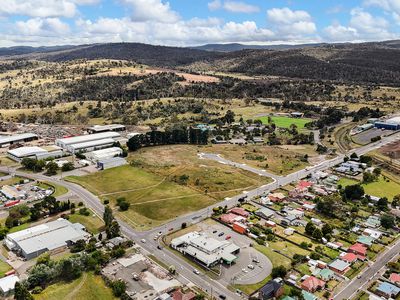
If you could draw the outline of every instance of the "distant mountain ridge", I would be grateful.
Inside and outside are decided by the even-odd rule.
[[[319,43],[311,44],[305,44],[291,45],[287,44],[271,45],[249,45],[237,43],[231,43],[227,44],[206,44],[206,45],[190,47],[190,48],[200,50],[220,52],[232,52],[244,50],[280,50],[297,49],[313,47],[318,47],[326,44]]]

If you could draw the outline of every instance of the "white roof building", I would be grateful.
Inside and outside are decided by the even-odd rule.
[[[122,149],[118,147],[110,147],[112,148],[108,148],[87,153],[85,155],[86,158],[92,160],[90,161],[96,162],[100,160],[107,159],[115,157],[122,155]]]
[[[13,291],[16,283],[20,281],[20,279],[15,275],[10,275],[0,279],[0,290],[3,295]]]
[[[126,129],[125,125],[119,124],[111,124],[109,125],[95,125],[87,128],[87,131],[90,133],[98,133],[112,131],[125,131]]]
[[[39,137],[35,134],[31,133],[23,133],[21,134],[17,134],[9,136],[0,136],[0,147],[20,142],[25,142],[35,140],[39,139],[37,138]]]
[[[56,145],[66,150],[70,151],[75,149],[81,150],[87,148],[92,148],[98,146],[109,143],[112,139],[113,142],[120,138],[120,134],[116,132],[103,132],[99,133],[87,135],[58,139],[55,141]]]
[[[61,157],[63,154],[62,150],[61,150],[57,147],[52,151],[48,151],[40,147],[34,146],[30,147],[22,147],[14,149],[7,151],[7,156],[12,159],[16,161],[20,161],[24,158],[28,158],[43,159],[51,157]]]
[[[51,251],[65,247],[81,239],[85,239],[91,235],[84,230],[84,226],[78,223],[72,223],[67,220],[61,218],[54,221],[39,225],[7,235],[5,239],[5,245],[10,249],[20,254],[27,259],[31,259],[38,256],[44,252]]]

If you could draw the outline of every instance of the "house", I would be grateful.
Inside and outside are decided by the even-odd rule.
[[[309,276],[308,278],[304,280],[301,284],[301,287],[302,289],[312,293],[318,290],[324,289],[326,282],[313,276]]]
[[[374,240],[372,237],[368,236],[360,235],[357,240],[357,242],[365,245],[369,247],[373,245],[372,244]]]
[[[342,246],[336,244],[336,243],[329,242],[325,245],[328,247],[332,249],[338,249]]]
[[[288,215],[288,216],[284,218],[281,220],[281,224],[285,226],[299,226],[303,224],[301,222],[296,216],[292,215]]]
[[[331,270],[337,273],[342,275],[346,273],[350,268],[350,264],[349,263],[344,261],[340,259],[337,259],[328,265],[328,266]]]
[[[271,202],[283,202],[286,198],[286,196],[282,193],[271,193],[273,194],[269,194],[268,197]]]
[[[275,211],[272,210],[267,208],[262,208],[258,210],[254,213],[258,216],[265,219],[268,219],[274,216],[275,215]]]
[[[293,216],[297,219],[299,219],[303,218],[305,214],[304,215],[304,211],[298,209],[294,209],[292,210],[288,210],[287,213],[288,216],[292,215]]]
[[[396,273],[392,273],[389,278],[389,279],[392,283],[399,284],[400,282],[400,274]]]
[[[380,231],[369,228],[366,228],[363,232],[362,234],[366,236],[368,236],[374,239],[374,240],[379,239],[381,238],[379,237],[381,237],[383,233]]]
[[[364,223],[365,226],[373,228],[377,228],[381,225],[380,218],[377,216],[370,216]]]
[[[318,300],[318,297],[314,296],[313,294],[308,292],[304,290],[302,290],[302,295],[304,299],[305,300]]]
[[[340,257],[341,261],[342,260],[349,263],[350,264],[354,263],[356,260],[357,262],[357,260],[359,256],[353,253],[347,253]]]
[[[20,281],[20,279],[15,275],[8,275],[10,276],[6,276],[0,279],[0,295],[6,296],[7,295],[13,291],[16,283]]]
[[[331,280],[335,275],[333,271],[327,268],[323,269],[320,269],[320,270],[316,276],[321,279],[325,281],[325,282]]]
[[[300,180],[297,184],[296,189],[299,191],[307,191],[308,189],[308,188],[312,187],[313,184],[311,182],[304,180]]]
[[[247,143],[248,142],[244,139],[240,138],[236,139],[233,139],[229,140],[230,145],[231,144],[238,145],[246,145]]]
[[[311,218],[311,221],[314,225],[321,226],[323,225],[323,223],[320,219],[316,218]]]
[[[233,226],[232,229],[237,232],[241,234],[246,234],[247,232],[248,226],[242,223],[236,222],[232,224],[234,225]]]
[[[266,283],[259,291],[259,299],[262,300],[278,298],[283,295],[284,292],[283,285],[278,279],[274,279]]]
[[[375,292],[377,295],[382,296],[388,298],[396,298],[397,296],[400,292],[400,288],[390,283],[386,282],[382,282],[377,288]]]
[[[293,235],[295,231],[294,229],[289,227],[289,228],[284,229],[284,234],[288,236]]]
[[[315,208],[316,204],[308,202],[304,202],[302,206],[302,208],[308,211],[313,211]]]
[[[265,224],[266,227],[276,227],[276,223],[272,221],[266,221]]]
[[[249,216],[249,212],[248,212],[244,209],[240,207],[234,207],[236,208],[232,208],[229,212],[243,217],[246,218]]]
[[[363,244],[359,243],[356,243],[348,248],[348,252],[352,253],[365,257],[367,254],[367,247]]]
[[[224,214],[220,216],[220,220],[225,223],[228,224],[232,224],[236,222],[241,222],[245,220],[247,220],[246,219],[242,217],[232,213],[227,213],[229,214]]]
[[[195,299],[196,295],[194,292],[190,291],[186,293],[182,293],[184,292],[180,289],[176,290],[172,293],[172,298],[175,300],[191,300]]]

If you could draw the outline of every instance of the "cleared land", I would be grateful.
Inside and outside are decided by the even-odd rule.
[[[361,184],[364,189],[366,194],[378,197],[387,197],[389,201],[392,201],[393,197],[400,194],[400,184],[388,178],[385,179],[383,176],[380,176],[378,181],[366,184]],[[353,185],[359,183],[359,181],[347,178],[341,178],[338,183],[344,187],[348,185]]]
[[[105,284],[102,278],[91,273],[84,273],[81,277],[71,282],[64,282],[58,283],[51,285],[45,289],[42,293],[38,295],[34,295],[34,299],[42,300],[57,300],[62,299],[66,300],[83,299],[88,300],[93,299],[91,300],[103,299],[101,300],[117,299],[112,295],[112,291]]]
[[[306,124],[314,120],[307,118],[294,118],[282,116],[264,116],[264,117],[257,118],[263,122],[263,124],[269,124],[268,120],[271,119],[272,123],[274,123],[277,127],[284,128],[289,128],[292,124],[296,125],[298,129],[304,129]]]
[[[206,207],[226,197],[238,194],[242,191],[268,183],[270,179],[214,162],[198,159],[197,152],[203,148],[194,146],[184,145],[180,146],[168,146],[148,148],[132,153],[128,159],[133,163],[130,165],[114,168],[82,177],[73,176],[66,178],[83,186],[102,198],[111,200],[111,205],[115,207],[117,198],[124,197],[131,205],[130,209],[125,212],[119,212],[120,216],[133,226],[143,228],[155,226],[180,215]]]
[[[204,147],[202,151],[209,153],[221,154],[225,158],[240,163],[244,163],[257,168],[263,169],[275,174],[284,175],[295,172],[308,166],[307,162],[303,161],[304,154],[299,151],[287,150],[277,146],[251,145],[242,146],[232,145],[209,145],[211,146]]]
[[[77,213],[70,215],[68,220],[73,223],[79,223],[85,226],[86,229],[90,232],[94,234],[98,233],[103,229],[104,225],[103,221],[98,217],[92,214],[88,216],[81,215]]]

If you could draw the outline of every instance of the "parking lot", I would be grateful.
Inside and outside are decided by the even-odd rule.
[[[230,228],[212,220],[208,220],[199,224],[195,224],[210,237],[212,237],[218,240],[226,240],[228,236],[230,241],[234,243],[241,248],[238,258],[232,266],[221,266],[221,276],[219,280],[223,285],[234,284],[253,284],[261,281],[271,274],[272,264],[268,258],[251,246],[256,242],[247,237],[235,232]]]
[[[379,136],[383,137],[393,132],[389,130],[385,130],[374,128],[371,129],[367,130],[358,134],[354,135],[352,138],[354,141],[355,142],[362,145],[365,145],[371,142],[371,139]]]

